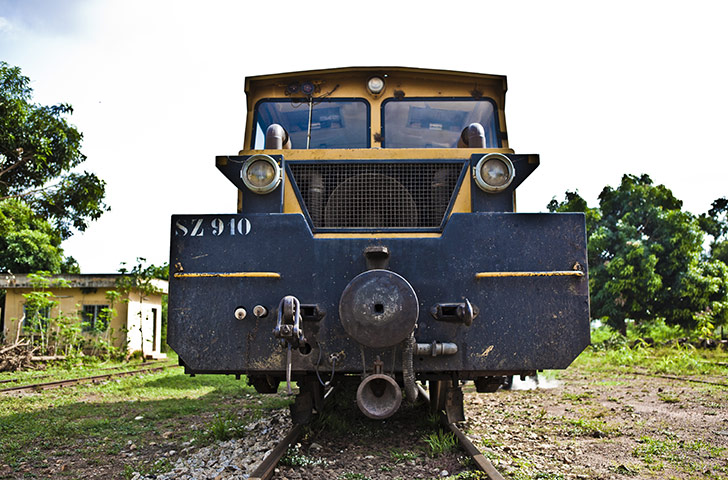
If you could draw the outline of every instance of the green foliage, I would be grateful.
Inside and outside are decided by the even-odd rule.
[[[618,188],[605,187],[599,197],[599,209],[590,208],[577,192],[567,192],[564,202],[551,201],[547,207],[553,212],[583,211],[587,218],[588,253],[592,315],[625,335],[629,319],[639,324],[663,318],[666,324],[679,326],[688,330],[699,329],[703,335],[711,334],[714,327],[728,320],[728,271],[722,261],[702,258],[703,235],[698,218],[682,210],[682,204],[665,185],[654,185],[649,176],[624,175]]]
[[[394,449],[390,453],[391,458],[397,463],[412,461],[416,460],[418,457],[417,453],[410,451],[403,451]]]
[[[121,266],[118,271],[123,275],[117,281],[117,286],[123,292],[137,291],[143,298],[153,294],[161,293],[154,280],[159,279],[168,279],[168,266],[156,266],[152,264],[145,266],[146,259],[138,256],[136,265],[129,269],[126,266],[126,262],[122,262]]]
[[[36,215],[47,219],[62,240],[68,238],[74,229],[84,231],[90,221],[99,218],[108,208],[103,202],[105,191],[105,182],[90,172],[79,173],[70,171],[87,159],[81,152],[82,134],[63,117],[74,112],[69,104],[46,106],[32,103],[32,91],[29,78],[22,75],[20,69],[0,60],[0,200],[22,197]]]
[[[64,259],[61,244],[62,239],[47,220],[35,214],[25,202],[19,199],[9,199],[0,202],[0,272],[8,272],[21,273],[36,271],[48,271],[52,273],[64,273],[77,270],[77,266],[72,258]]]
[[[435,457],[448,453],[457,448],[458,440],[452,432],[445,432],[441,429],[436,432],[424,436],[423,439],[428,446],[430,456]]]
[[[209,424],[206,430],[206,436],[211,440],[224,441],[236,438],[243,438],[247,433],[246,427],[250,421],[250,418],[241,418],[233,412],[226,412],[221,414],[216,415],[215,420]]]
[[[698,220],[701,228],[713,238],[710,244],[710,257],[714,259],[721,260],[723,263],[728,264],[728,197],[721,197],[713,202],[709,211],[701,215]]]
[[[37,348],[41,355],[56,354],[60,353],[69,356],[74,356],[80,352],[80,326],[77,320],[59,311],[54,315],[52,315],[54,309],[58,308],[58,302],[48,288],[54,287],[63,287],[68,285],[66,281],[62,279],[50,280],[46,271],[28,275],[34,291],[23,295],[25,302],[25,318],[21,329],[30,337],[31,344]]]
[[[568,435],[577,436],[586,436],[596,438],[601,438],[611,436],[619,435],[620,433],[618,428],[598,419],[580,418],[575,419],[566,419],[565,421],[567,425],[566,432]]]
[[[88,322],[83,322],[82,313],[77,310],[72,312],[65,312],[59,309],[59,302],[49,289],[68,287],[68,282],[62,278],[50,278],[48,272],[39,272],[28,275],[32,291],[23,295],[25,315],[22,326],[22,333],[27,336],[38,355],[63,355],[67,364],[73,366],[84,353],[105,359],[118,358],[121,354],[120,349],[114,346],[114,330],[108,327],[115,314],[114,306],[120,300],[120,293],[113,291],[105,293],[110,305],[102,311],[98,321],[89,332],[83,331]]]

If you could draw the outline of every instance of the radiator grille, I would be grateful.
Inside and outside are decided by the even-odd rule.
[[[289,164],[293,183],[299,194],[315,229],[435,229],[441,226],[464,166],[464,162],[392,163],[322,163],[303,162]]]

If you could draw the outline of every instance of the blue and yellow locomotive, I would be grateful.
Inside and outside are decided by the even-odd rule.
[[[277,392],[280,382],[298,382],[299,392],[292,410],[295,421],[306,421],[321,405],[324,390],[334,382],[357,382],[357,403],[364,414],[377,420],[395,414],[403,398],[414,400],[427,381],[432,409],[445,410],[452,421],[462,418],[462,381],[473,380],[478,391],[495,391],[506,376],[532,374],[537,370],[566,368],[589,343],[589,306],[585,226],[583,214],[515,213],[515,191],[540,163],[537,155],[516,154],[509,148],[504,111],[506,78],[502,76],[396,67],[392,68],[347,68],[251,77],[245,80],[248,109],[244,148],[238,155],[217,156],[216,165],[238,190],[237,214],[175,215],[172,219],[168,341],[188,373],[244,374],[259,392]]]

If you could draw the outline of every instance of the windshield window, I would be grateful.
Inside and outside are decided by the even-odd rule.
[[[264,149],[266,129],[273,123],[281,124],[289,134],[292,148],[296,149],[359,148],[368,148],[370,144],[370,132],[369,105],[364,99],[315,99],[311,104],[308,99],[300,99],[277,99],[265,100],[258,103],[255,110],[255,128],[253,143],[255,149]],[[310,140],[308,140],[309,124],[310,117]]]
[[[384,102],[383,111],[383,146],[389,148],[452,148],[457,147],[458,140],[463,129],[472,123],[479,123],[484,127],[487,149],[500,147],[494,103],[489,99],[428,99],[406,98],[401,100],[390,99]]]

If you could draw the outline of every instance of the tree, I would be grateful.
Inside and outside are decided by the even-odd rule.
[[[587,214],[589,263],[592,316],[603,320],[622,333],[626,332],[626,318],[639,323],[662,318],[669,324],[691,329],[708,326],[717,321],[725,322],[728,275],[722,262],[707,261],[701,257],[703,236],[696,217],[682,210],[682,204],[665,185],[654,185],[649,176],[624,175],[619,188],[605,187],[599,196],[600,205],[598,210],[589,208],[584,200],[575,192],[567,192],[565,202],[551,201],[549,211],[583,211]]]
[[[92,173],[71,171],[86,159],[81,150],[82,134],[63,117],[74,112],[69,104],[46,106],[32,103],[32,91],[29,78],[22,75],[20,68],[10,66],[5,62],[0,61],[0,201],[15,198],[22,198],[33,212],[49,221],[62,240],[68,238],[74,230],[85,231],[89,222],[100,217],[109,208],[104,204],[105,182]]]
[[[47,271],[53,274],[60,273],[78,273],[78,265],[72,257],[64,258],[61,246],[61,237],[48,221],[36,215],[25,202],[19,199],[8,199],[0,203],[0,272],[24,272]]]
[[[713,202],[710,210],[699,217],[700,228],[713,238],[710,245],[710,257],[716,259],[721,260],[723,263],[728,264],[728,198],[722,197]]]

